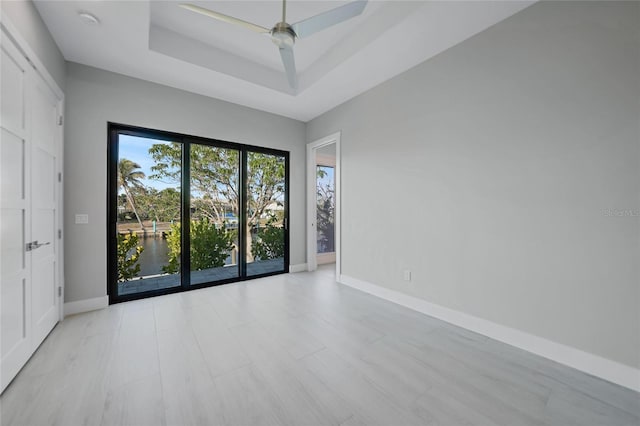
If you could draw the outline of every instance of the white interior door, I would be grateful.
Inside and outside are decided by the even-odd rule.
[[[30,94],[31,118],[31,246],[32,319],[34,351],[57,323],[59,317],[57,271],[57,224],[58,148],[58,120],[60,115],[58,111],[58,99],[45,82],[40,78],[36,78]]]
[[[28,63],[13,45],[3,36],[1,54],[1,91],[0,126],[1,130],[0,153],[0,222],[1,226],[0,253],[1,360],[0,383],[3,390],[28,359],[32,352],[31,331],[31,258],[24,249],[31,236],[28,221],[30,214],[29,194],[30,190],[29,180],[30,148],[28,144],[26,102],[28,86],[27,78]]]
[[[62,134],[58,123],[61,103],[58,97],[7,36],[3,34],[1,46],[0,171],[0,307],[1,325],[0,392],[7,386],[59,320],[60,316],[59,267],[59,241],[58,237],[61,191],[58,176],[60,165]]]

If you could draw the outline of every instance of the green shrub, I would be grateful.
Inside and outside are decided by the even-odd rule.
[[[118,282],[125,282],[137,276],[140,271],[140,266],[139,264],[140,256],[144,249],[144,247],[138,245],[138,236],[134,233],[127,234],[117,234],[117,250]]]
[[[169,256],[169,261],[168,265],[162,266],[162,271],[169,274],[178,273],[180,270],[181,237],[181,228],[179,223],[175,223],[171,225],[170,230],[166,237],[167,241]]]
[[[265,227],[258,230],[257,238],[252,241],[251,251],[254,258],[262,260],[282,258],[284,257],[284,228],[275,225],[275,218],[271,218],[267,223]]]
[[[230,250],[233,248],[233,234],[227,231],[222,227],[219,229],[207,218],[191,221],[190,238],[190,250],[191,270],[203,270],[223,266]],[[163,272],[168,273],[179,273],[180,265],[181,241],[181,233],[180,224],[173,224],[167,238],[169,253],[169,264],[162,267]]]

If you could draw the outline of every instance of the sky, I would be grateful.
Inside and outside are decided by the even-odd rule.
[[[144,185],[160,190],[170,187],[178,188],[178,185],[172,182],[164,182],[148,178],[152,173],[151,168],[155,163],[149,152],[150,147],[154,144],[164,143],[169,144],[170,142],[119,134],[119,159],[126,158],[133,161],[141,166],[141,171],[145,174],[146,178],[141,180]]]
[[[318,166],[322,168],[322,170],[326,172],[325,176],[321,178],[317,177],[317,182],[325,186],[329,184],[333,187],[334,187],[334,169],[333,167],[323,166]]]

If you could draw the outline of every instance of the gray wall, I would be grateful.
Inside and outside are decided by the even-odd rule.
[[[430,60],[307,123],[307,142],[342,130],[343,274],[364,280],[602,356],[638,368],[640,364],[640,239],[640,3],[542,2],[531,7]],[[411,283],[402,282],[402,269],[413,271]]]
[[[66,237],[65,270],[66,275],[65,298],[67,302],[103,296],[106,294],[106,228],[107,122],[114,122],[268,147],[290,151],[291,174],[290,181],[291,264],[305,263],[304,189],[305,163],[305,124],[298,121],[128,77],[73,63],[67,63],[65,167],[65,227]],[[89,225],[74,225],[74,215],[78,213],[88,213]]]
[[[42,62],[61,89],[64,91],[65,87],[65,60],[31,0],[16,0],[6,1],[0,1],[1,12],[9,17],[12,24],[19,30],[21,35],[27,42]]]

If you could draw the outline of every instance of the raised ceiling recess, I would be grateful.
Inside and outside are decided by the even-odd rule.
[[[194,12],[180,6],[186,3],[240,19],[269,29],[282,20],[282,1],[96,1],[35,1],[36,6],[67,60],[80,63],[305,121],[309,120],[447,49],[530,5],[532,1],[368,1],[360,14],[307,37],[295,38],[296,84],[292,87],[285,71],[279,49],[274,47],[271,37]],[[350,1],[320,1],[288,0],[286,4],[286,21],[293,24],[345,5]],[[78,18],[78,11],[89,12],[100,21],[100,25],[88,25]]]

